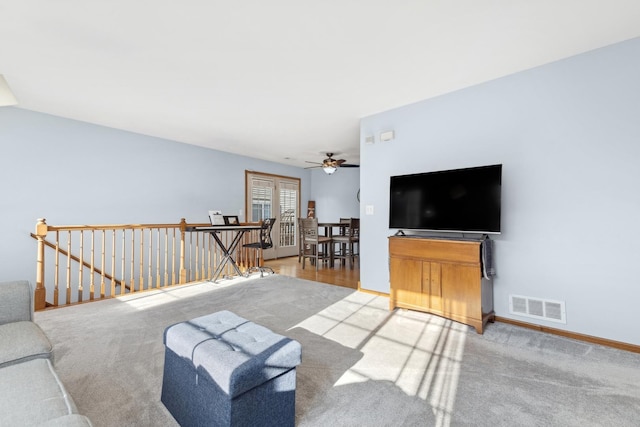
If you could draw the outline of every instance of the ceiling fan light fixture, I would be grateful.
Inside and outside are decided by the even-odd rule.
[[[322,167],[323,171],[328,175],[330,175],[334,173],[337,169],[335,166],[327,165],[326,165]]]

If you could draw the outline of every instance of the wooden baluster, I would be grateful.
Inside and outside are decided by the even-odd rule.
[[[133,228],[131,231],[131,245],[130,276],[130,292],[136,292],[137,290],[134,274],[135,266],[135,231]]]
[[[91,245],[90,252],[91,256],[90,265],[90,292],[89,299],[94,301],[95,285],[95,280],[94,276],[95,276],[94,264],[95,252],[94,254],[95,246],[95,230],[91,230]]]
[[[197,267],[197,253],[198,233],[190,233],[189,240],[189,248],[188,259],[187,266],[188,264],[187,283],[195,280],[198,274]],[[195,244],[195,249],[193,248]]]
[[[225,234],[225,245],[228,249],[230,245],[236,232],[232,231],[226,231]],[[226,271],[227,277],[231,277],[236,275],[235,270],[231,269],[230,262],[228,262],[226,266],[227,273]],[[230,252],[230,255],[235,259],[237,259],[237,248],[235,252]]]
[[[209,233],[198,233],[202,235],[201,258],[201,280],[207,280],[209,276],[208,277],[209,269],[209,238],[208,240]]]
[[[79,250],[80,256],[78,276],[78,302],[83,301],[83,278],[84,256],[84,230],[80,230],[80,241],[79,246],[80,244]]]
[[[202,235],[201,240],[201,261],[200,259],[201,267],[201,280],[207,280],[207,269],[208,259],[207,255],[208,251],[207,242],[207,233],[197,233]]]
[[[253,251],[252,249],[242,247],[242,254],[243,262],[245,266],[245,270],[247,271],[255,265],[253,265],[255,257],[251,255]],[[244,235],[243,244],[247,244],[253,242],[255,233],[252,229]]]
[[[210,233],[202,233],[202,264],[202,280],[207,280],[210,276]]]
[[[204,235],[201,233],[196,233],[198,241],[198,252],[196,256],[196,269],[198,273],[196,280],[202,280],[204,275],[203,263],[204,261]]]
[[[60,246],[59,235],[59,231],[56,231],[55,257],[55,262],[54,285],[54,299],[53,306],[59,306],[59,259],[60,251],[59,244]]]
[[[207,270],[207,279],[208,279],[212,278],[213,270],[213,263],[212,261],[213,257],[213,253],[212,248],[214,248],[215,243],[210,233],[207,233],[207,263],[208,261]]]
[[[172,250],[171,271],[171,285],[175,285],[176,283],[176,253],[177,255],[176,248],[176,230],[174,227],[173,231],[172,242]]]
[[[144,270],[144,230],[140,229],[139,232],[140,237],[140,241],[139,258],[140,256],[139,264],[138,277],[139,275],[138,284],[138,290],[141,291],[145,289]],[[136,277],[135,271],[132,271],[132,281]],[[132,228],[132,232],[135,234],[136,230]]]
[[[189,259],[188,266],[189,264],[189,270],[187,278],[188,282],[196,281],[197,275],[197,249],[198,237],[199,233],[190,233],[191,237]]]
[[[190,233],[190,242],[189,263],[188,261],[189,269],[187,279],[188,282],[191,282],[197,279],[198,273],[197,255],[198,247],[198,237],[199,233]]]
[[[153,253],[152,248],[153,250],[153,237],[152,230],[150,227],[149,232],[148,256],[147,277],[147,283],[148,281],[147,289],[152,289],[153,287],[152,265]],[[141,234],[145,231],[141,230]],[[142,269],[140,274],[142,275]]]
[[[193,238],[192,233],[187,234],[189,235],[185,235],[185,244],[187,247],[188,251],[185,250],[185,277],[184,281],[186,282],[190,280],[191,270],[192,272],[191,263],[191,246]]]
[[[230,276],[235,276],[236,272],[231,268],[230,263],[227,263],[227,275]],[[229,232],[227,237],[227,241],[226,246],[229,247],[230,242],[233,238],[235,233],[233,232]],[[237,247],[235,252],[230,254],[235,258],[237,258],[237,256],[238,252]]]
[[[67,264],[66,287],[66,304],[71,304],[71,258],[69,254],[71,254],[71,250],[72,236],[70,229],[67,235]]]
[[[256,254],[255,253],[253,258],[255,259],[257,263],[256,267],[257,267],[264,264],[263,255],[263,251],[260,249],[256,249],[257,253]],[[261,240],[261,230],[257,230],[255,236],[255,242],[260,242]]]
[[[224,232],[226,233],[221,233],[221,238],[224,242],[224,246],[228,248],[229,242],[228,236],[229,232]],[[223,276],[224,278],[224,275],[228,275],[229,273],[228,262],[224,269]],[[220,259],[223,255],[221,249],[218,253]]]
[[[44,251],[45,247],[44,240],[47,234],[48,230],[44,217],[37,220],[36,229],[36,233],[38,243],[37,248],[37,260],[36,283],[36,288],[34,294],[34,306],[36,310],[40,310],[46,308],[46,291],[44,279],[45,277],[45,264]]]
[[[194,267],[195,273],[193,276],[196,280],[200,280],[201,278],[200,263],[200,239],[201,233],[192,233],[192,235],[195,234],[196,241],[195,246],[195,254]]]
[[[205,248],[206,236],[202,233],[197,233],[199,241],[198,250],[199,251],[198,266],[199,276],[197,280],[205,280],[205,262],[206,264],[205,255]]]
[[[262,251],[259,249],[255,249],[254,248],[253,253],[248,253],[247,257],[248,256],[250,256],[250,259],[254,267],[257,267],[262,264],[261,261],[261,257]],[[253,237],[252,242],[260,242],[260,238],[261,232],[260,230],[255,230],[253,233]]]
[[[106,267],[105,263],[106,251],[106,241],[105,243],[106,235],[106,230],[102,228],[101,247],[101,269],[100,267],[101,272],[100,277],[101,277],[100,290],[100,298],[103,299],[105,298],[106,289],[105,288],[105,271]]]
[[[111,235],[112,239],[111,252],[112,250],[111,259],[111,289],[110,296],[115,298],[116,294],[116,277],[115,273],[116,265],[116,230],[112,228],[112,233]]]
[[[200,260],[200,278],[197,280],[202,280],[206,279],[206,235],[202,233],[198,233],[198,235],[201,235],[200,241],[201,239],[200,253],[201,251]]]
[[[180,284],[186,283],[185,255],[185,233],[186,221],[183,217],[180,222],[181,239],[180,242]]]
[[[169,228],[165,228],[164,259],[164,279],[162,287],[163,286],[167,286],[169,282],[168,267],[169,266],[168,261],[169,261],[168,254],[168,249],[169,239],[168,241],[169,233]]]
[[[253,267],[257,267],[261,264],[260,259],[261,253],[260,249],[255,249],[247,252],[247,256],[251,263]],[[252,232],[252,238],[250,242],[259,242],[260,240],[260,230],[256,230]]]
[[[158,228],[156,232],[156,238],[157,244],[156,242],[157,247],[156,252],[156,288],[159,288],[161,285],[160,263],[160,244],[161,240],[160,235],[160,229]]]
[[[122,231],[122,241],[121,264],[121,278],[122,276],[121,290],[120,294],[123,295],[125,294],[126,286],[126,276],[125,263],[126,241],[126,234],[124,228]]]

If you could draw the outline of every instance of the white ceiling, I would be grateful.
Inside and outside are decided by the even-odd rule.
[[[320,161],[327,150],[337,152],[351,164],[359,161],[359,118],[425,99],[617,42],[640,36],[640,1],[636,0],[255,0],[222,1],[214,0],[0,0],[0,68],[22,108],[282,163],[303,166],[305,160]]]

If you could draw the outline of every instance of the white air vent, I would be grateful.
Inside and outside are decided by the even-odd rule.
[[[510,313],[523,316],[551,321],[555,322],[566,323],[565,303],[562,301],[546,300],[537,298],[515,295],[510,295]]]

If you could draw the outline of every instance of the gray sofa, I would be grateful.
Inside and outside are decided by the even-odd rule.
[[[33,291],[28,281],[0,282],[0,397],[0,426],[45,426],[49,427],[66,426],[76,427],[92,425],[87,418],[78,414],[75,404],[60,381],[53,367],[52,345],[40,327],[33,322]]]

